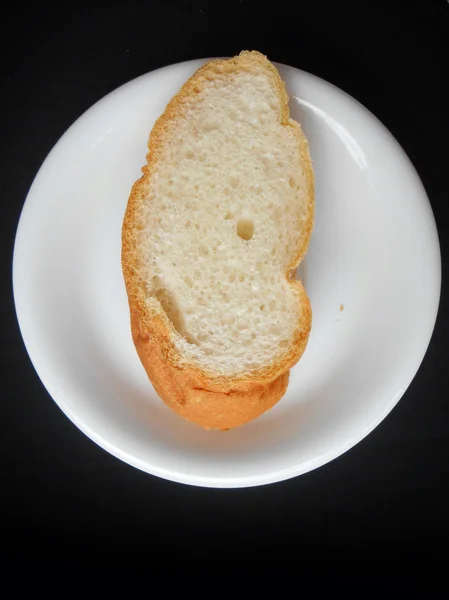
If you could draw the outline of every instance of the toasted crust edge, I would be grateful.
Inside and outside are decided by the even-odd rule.
[[[156,122],[149,137],[147,163],[142,169],[143,175],[132,187],[122,227],[122,266],[130,309],[132,337],[141,361],[156,391],[165,403],[181,416],[206,428],[227,429],[241,425],[257,417],[276,404],[283,397],[288,384],[289,370],[301,357],[306,347],[311,327],[312,317],[310,302],[301,283],[291,278],[291,273],[300,263],[306,252],[313,226],[314,210],[314,176],[307,141],[298,123],[290,119],[287,95],[284,84],[277,70],[265,56],[255,51],[244,51],[238,56],[228,60],[209,61],[191,77],[169,103],[165,111]],[[285,276],[289,283],[297,288],[298,300],[303,306],[302,319],[298,324],[292,344],[281,360],[256,371],[232,377],[204,370],[199,364],[186,362],[176,349],[172,339],[178,334],[162,309],[156,310],[148,306],[135,269],[137,254],[135,230],[137,207],[147,188],[155,165],[172,121],[182,112],[185,99],[194,93],[194,88],[210,78],[237,70],[250,70],[262,67],[269,72],[281,100],[281,124],[292,127],[298,140],[303,167],[305,171],[309,212],[302,246],[297,249],[296,255],[286,270]]]

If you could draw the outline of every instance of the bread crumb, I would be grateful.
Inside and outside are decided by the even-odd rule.
[[[340,311],[341,313],[344,309],[344,305],[342,302],[340,305]]]

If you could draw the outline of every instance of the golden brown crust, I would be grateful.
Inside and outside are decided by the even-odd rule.
[[[204,374],[194,367],[179,369],[175,368],[167,361],[162,348],[159,344],[150,341],[146,333],[140,326],[141,322],[137,311],[131,310],[131,319],[133,338],[138,354],[150,380],[159,396],[178,414],[206,428],[226,429],[244,424],[258,416],[273,406],[284,394],[288,384],[289,370],[285,371],[273,381],[266,383],[247,382],[232,386],[229,391],[217,384],[212,384]]]
[[[134,184],[129,198],[122,231],[122,265],[130,308],[133,340],[142,363],[159,396],[174,410],[182,416],[207,428],[218,428],[225,429],[241,425],[257,417],[278,402],[285,392],[288,382],[289,370],[299,359],[305,350],[311,326],[311,306],[301,282],[291,279],[291,273],[299,264],[307,249],[313,225],[314,205],[314,186],[313,173],[307,141],[299,125],[289,118],[288,98],[284,84],[274,66],[259,52],[243,52],[238,56],[228,60],[211,61],[198,70],[169,103],[164,113],[156,122],[150,135],[148,146],[147,164],[142,170],[144,175]],[[286,270],[286,277],[291,285],[296,287],[299,301],[303,306],[302,316],[295,333],[292,345],[281,360],[262,369],[233,377],[225,377],[221,374],[205,371],[199,364],[189,363],[177,352],[173,340],[177,333],[161,307],[156,309],[147,302],[135,267],[138,260],[136,231],[139,226],[138,206],[144,197],[161,149],[168,139],[173,121],[183,113],[186,99],[200,90],[202,85],[218,76],[240,70],[262,69],[269,73],[282,101],[281,124],[293,128],[300,148],[302,164],[306,176],[309,217],[304,226],[303,244]]]

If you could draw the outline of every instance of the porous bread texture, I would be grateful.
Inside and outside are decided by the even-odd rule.
[[[289,369],[304,351],[311,325],[310,304],[301,284],[291,278],[307,247],[313,223],[313,176],[307,143],[299,126],[289,118],[288,98],[278,72],[264,56],[256,52],[244,52],[232,60],[207,63],[184,86],[152,129],[144,175],[133,187],[123,225],[123,267],[130,304],[133,335],[139,355],[159,395],[179,413],[207,427],[229,427],[250,420],[271,406],[285,392]],[[210,414],[215,405],[215,416]]]

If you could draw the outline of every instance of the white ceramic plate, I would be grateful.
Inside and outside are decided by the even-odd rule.
[[[316,174],[316,223],[302,274],[313,308],[313,326],[308,347],[300,363],[293,369],[287,394],[277,406],[254,422],[228,432],[205,431],[173,414],[157,397],[139,361],[131,339],[127,300],[120,265],[121,224],[131,185],[138,178],[145,159],[148,133],[170,98],[204,61],[192,61],[152,72],[122,86],[92,107],[65,133],[44,162],[28,194],[17,233],[13,271],[16,308],[23,337],[33,363],[46,388],[63,411],[85,434],[113,455],[142,470],[175,481],[211,487],[253,486],[287,479],[323,465],[356,444],[384,419],[406,390],[422,361],[434,326],[440,294],[440,252],[434,218],[422,184],[402,149],[381,123],[359,103],[334,86],[310,74],[285,66],[279,66],[290,95],[292,116],[302,124],[309,141]]]

